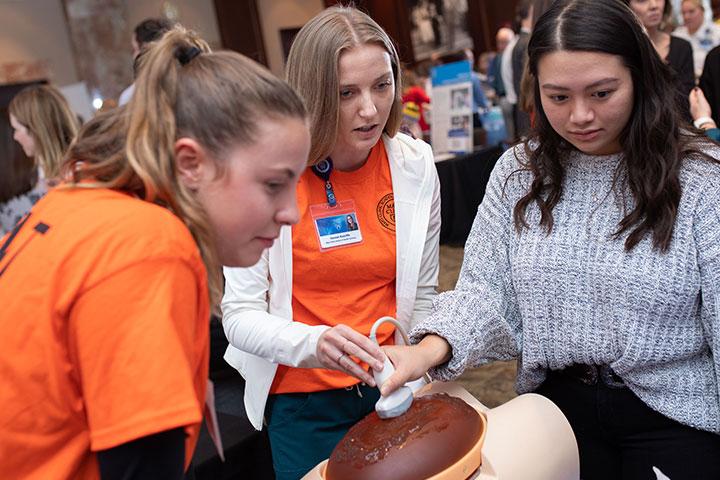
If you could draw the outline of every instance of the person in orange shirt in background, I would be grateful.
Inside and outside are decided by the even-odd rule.
[[[392,316],[407,328],[427,315],[437,286],[440,219],[439,182],[429,145],[398,132],[402,113],[399,57],[391,39],[370,17],[353,8],[331,7],[308,22],[296,36],[288,58],[287,77],[310,109],[312,140],[309,163],[300,180],[297,193],[300,221],[292,229],[284,228],[278,241],[252,269],[224,268],[226,284],[222,305],[224,329],[230,344],[225,357],[246,379],[245,404],[249,419],[258,430],[267,425],[277,480],[300,478],[328,455],[351,426],[374,410],[379,393],[367,366],[380,370],[384,358],[379,346],[367,339],[372,325],[379,317]],[[397,337],[393,327],[379,328],[378,341],[381,345],[395,344]],[[349,229],[347,216],[351,216],[357,229]]]
[[[252,266],[278,235],[281,226],[297,222],[295,188],[311,147],[305,108],[296,93],[286,84],[249,59],[233,52],[210,53],[205,42],[179,27],[171,31],[148,52],[137,81],[134,96],[127,106],[99,115],[83,128],[63,163],[65,182],[48,193],[0,243],[0,372],[0,453],[3,479],[182,479],[198,438],[207,383],[210,305],[218,305],[222,287],[221,265]]]

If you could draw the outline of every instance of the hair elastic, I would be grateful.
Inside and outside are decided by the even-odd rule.
[[[184,66],[188,63],[194,58],[201,53],[200,49],[194,46],[187,48],[179,47],[176,51],[176,57],[180,63]]]

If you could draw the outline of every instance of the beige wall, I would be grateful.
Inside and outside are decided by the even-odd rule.
[[[170,2],[165,2],[161,0],[127,0],[127,6],[128,24],[131,31],[140,22],[146,18],[163,16],[162,3],[169,3],[177,9],[178,16],[177,20],[186,27],[196,31],[214,48],[218,48],[221,44],[214,3],[209,0],[174,0]],[[128,38],[128,48],[130,48],[130,38]]]
[[[78,81],[69,35],[61,0],[0,0],[0,64],[44,61],[48,64],[51,81],[59,85],[67,85]]]
[[[258,8],[269,69],[279,76],[283,74],[284,65],[280,33],[280,29],[287,28],[300,27],[324,8],[324,2],[320,0],[258,0]]]
[[[66,21],[61,0],[0,0],[0,65],[6,63],[47,61],[51,74],[51,80],[59,85],[66,85],[79,81],[76,69]],[[284,66],[279,29],[299,27],[323,9],[325,3],[321,0],[261,0],[257,2],[266,52],[270,69],[281,76]],[[177,8],[178,20],[186,26],[197,31],[216,49],[221,43],[213,2],[208,0],[175,0],[170,3]],[[162,15],[162,0],[127,0],[128,25],[131,29],[144,18]],[[130,50],[130,38],[128,38],[128,50]]]

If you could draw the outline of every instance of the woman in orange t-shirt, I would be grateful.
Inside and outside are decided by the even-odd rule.
[[[379,393],[367,368],[382,369],[383,353],[368,337],[372,324],[382,316],[393,316],[407,328],[427,315],[437,285],[440,214],[439,184],[429,145],[398,132],[402,114],[399,60],[394,45],[385,32],[368,16],[353,8],[331,7],[304,25],[295,39],[288,58],[287,77],[310,109],[312,140],[309,163],[299,182],[297,195],[300,220],[292,229],[284,228],[279,239],[256,266],[247,269],[225,268],[226,287],[223,299],[223,325],[230,344],[225,358],[246,378],[245,405],[251,423],[260,430],[265,420],[270,438],[275,473],[278,480],[299,478],[330,454],[336,444],[353,424],[373,411]],[[399,338],[387,323],[376,336],[380,345],[391,345]]]
[[[233,52],[211,53],[205,42],[178,26],[149,50],[142,65],[132,100],[126,106],[96,117],[82,129],[63,166],[65,182],[46,195],[0,243],[0,412],[0,452],[3,479],[94,479],[98,478],[181,479],[191,458],[202,420],[208,370],[209,307],[218,302],[223,284],[219,265],[248,266],[255,263],[283,226],[297,222],[295,186],[306,164],[310,140],[304,104],[290,86],[247,58]]]

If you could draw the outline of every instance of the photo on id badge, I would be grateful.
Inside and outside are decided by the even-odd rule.
[[[317,234],[320,244],[320,249],[323,250],[356,244],[362,242],[362,235],[356,214],[353,210],[343,209],[345,212],[339,212],[333,208],[334,212],[327,211],[320,215],[313,215]]]

